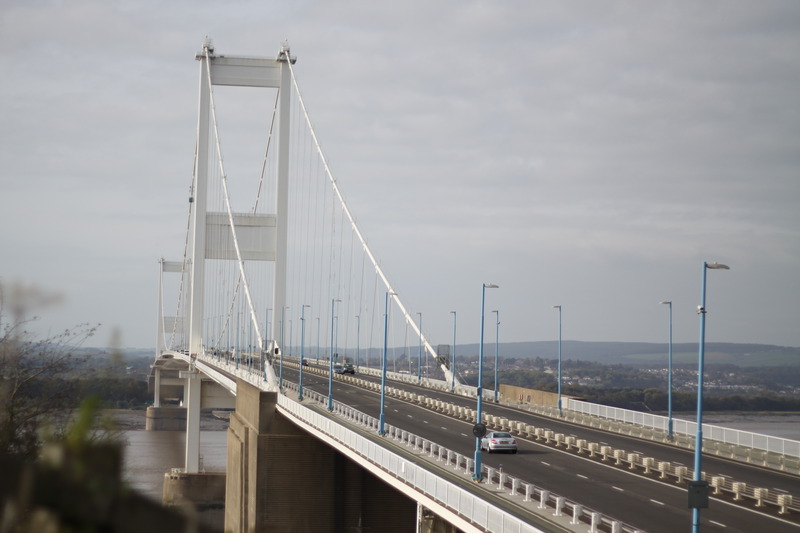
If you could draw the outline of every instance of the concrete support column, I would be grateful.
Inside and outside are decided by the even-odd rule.
[[[184,400],[186,411],[186,435],[185,458],[185,466],[184,471],[187,473],[199,473],[200,418],[201,390],[202,375],[194,369],[188,371],[180,373],[180,377],[186,379]]]
[[[277,393],[261,391],[239,379],[237,383],[236,412],[232,414],[228,433],[228,451],[225,514],[225,532],[258,532],[291,531],[307,533],[334,533],[342,531],[359,531],[405,532],[414,531],[416,520],[416,503],[341,454],[322,440],[304,431],[276,410]]]
[[[161,384],[161,369],[157,365],[154,369],[154,398],[153,407],[157,408],[160,407],[160,400],[161,390],[160,392]]]

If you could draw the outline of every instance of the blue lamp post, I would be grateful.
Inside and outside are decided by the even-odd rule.
[[[320,316],[316,317],[317,325],[317,335],[316,350],[316,354],[317,364],[319,364],[319,351],[321,346],[320,339]]]
[[[674,440],[673,429],[672,399],[673,385],[673,351],[672,346],[673,332],[672,309],[672,301],[661,301],[660,304],[669,305],[669,325],[668,348],[668,440],[670,441]]]
[[[706,302],[706,277],[708,269],[720,269],[729,270],[728,265],[704,262],[702,272],[701,304],[698,308],[698,313],[700,317],[700,332],[698,362],[698,382],[696,432],[694,461],[694,479],[689,485],[689,507],[693,509],[692,526],[693,533],[700,532],[700,509],[708,507],[708,484],[702,480],[702,449],[703,445],[702,434],[702,411],[704,368],[704,354]]]
[[[357,337],[356,358],[356,369],[359,369],[360,361],[360,315],[356,315],[355,317],[357,320]]]
[[[241,313],[237,311],[236,316],[236,323],[235,356],[236,354],[235,361],[235,367],[238,371],[239,366],[239,362],[241,345],[241,338],[240,340],[241,335],[240,322]]]
[[[333,380],[334,362],[333,364],[334,356],[334,311],[335,303],[342,301],[338,299],[331,299],[331,323],[329,363],[329,382],[328,405],[328,410],[333,411]]]
[[[301,331],[300,354],[300,368],[299,372],[298,395],[298,401],[303,401],[303,374],[304,352],[304,336],[305,322],[304,313],[305,309],[311,306],[304,304],[301,307],[301,315],[300,319],[301,323]]]
[[[421,373],[422,351],[423,347],[422,346],[422,313],[418,311],[419,319],[419,332],[420,330],[419,339],[418,365],[418,383],[422,382],[421,381]]]
[[[453,345],[451,359],[451,392],[454,392],[455,388],[455,379],[456,371],[455,367],[456,359],[456,336],[457,314],[455,310],[450,312],[453,316]]]
[[[388,305],[390,295],[395,295],[395,293],[387,291],[385,299],[384,328],[384,336],[381,371],[381,385],[380,408],[379,423],[378,434],[385,435],[384,422],[385,424],[385,399],[386,377],[387,356],[388,348]]]
[[[482,423],[482,399],[483,393],[482,386],[483,364],[484,328],[485,292],[487,288],[498,288],[497,284],[490,284],[482,283],[481,310],[480,335],[478,374],[477,399],[477,419],[476,423]],[[481,437],[476,437],[476,445],[474,457],[474,466],[473,479],[478,480],[482,479],[481,454]]]
[[[562,305],[557,305],[552,308],[558,309],[559,317],[559,326],[558,349],[558,393],[557,406],[560,414],[562,414]]]
[[[494,402],[499,404],[498,395],[498,370],[499,348],[499,327],[500,323],[499,318],[499,310],[491,311],[496,314],[496,333],[495,354],[494,377]]]

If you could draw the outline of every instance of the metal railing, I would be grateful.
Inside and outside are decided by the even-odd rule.
[[[489,503],[482,497],[464,489],[428,469],[411,462],[387,448],[337,423],[331,423],[331,419],[281,394],[278,403],[280,407],[364,457],[421,493],[433,499],[475,525],[488,531],[509,532],[541,532],[542,530]],[[585,524],[590,526],[589,532],[612,531],[620,533],[642,533],[640,530],[545,489],[493,468],[482,465],[481,472],[485,482],[520,503],[529,512],[564,518],[566,527]],[[392,425],[385,424],[386,437],[443,468],[449,469],[466,478],[471,479],[475,463],[471,457],[450,450],[434,442]],[[334,413],[369,430],[377,431],[379,420],[340,402],[334,402]],[[306,400],[325,405],[328,396],[312,391],[304,392]],[[296,388],[295,383],[285,383],[288,389]]]
[[[703,424],[703,433],[704,441],[713,441],[760,450],[785,456],[800,459],[800,441],[793,440],[711,425]],[[668,431],[668,417],[595,404],[578,400],[568,399],[568,409],[581,413],[653,429]],[[673,430],[675,434],[691,437],[696,434],[696,422],[673,418]]]

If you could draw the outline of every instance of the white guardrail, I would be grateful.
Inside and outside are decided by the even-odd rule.
[[[413,463],[382,445],[355,432],[349,428],[283,395],[279,395],[278,405],[292,415],[301,419],[329,437],[341,443],[422,494],[431,498],[483,530],[504,533],[545,533],[541,529],[489,503],[479,495],[460,487],[428,469]],[[603,530],[619,533],[644,533],[639,530],[537,486],[482,464],[485,483],[508,495],[518,497],[518,502],[529,505],[527,512],[566,518],[568,528],[582,524],[589,525],[589,533],[598,533]],[[433,442],[391,425],[384,424],[386,436],[432,462],[451,468],[466,478],[471,478],[474,468],[473,458],[455,452]],[[335,401],[333,413],[372,431],[378,431],[379,420],[344,404]],[[325,406],[328,396],[304,389],[305,399]],[[286,389],[295,389],[297,384],[285,382]]]
[[[707,424],[703,424],[703,436],[704,442],[714,441],[725,444],[758,450],[800,460],[800,441],[760,434]],[[566,409],[579,413],[665,432],[668,432],[668,417],[596,404],[574,399],[567,399]],[[395,381],[422,386],[436,390],[451,391],[451,385],[443,381],[426,378],[418,379],[416,375],[399,372],[387,372],[387,378]],[[696,422],[673,418],[673,433],[693,439],[696,433]],[[457,385],[457,392],[474,398],[477,394],[477,386]],[[381,374],[377,369],[361,367],[359,373],[377,376]],[[493,400],[494,390],[484,388],[483,392],[484,400]]]
[[[612,461],[619,466],[625,464],[632,470],[642,470],[645,474],[658,473],[662,480],[671,479],[680,485],[693,474],[687,467],[666,462],[555,432],[545,427],[538,427],[484,413],[483,421],[489,427],[510,432],[549,445],[553,445],[608,462]],[[484,466],[485,479],[490,485],[496,478],[501,486],[507,485],[511,487],[509,494],[523,494],[526,502],[538,494],[540,508],[545,509],[549,506],[555,510],[555,516],[560,516],[565,507],[571,509],[574,523],[591,518],[592,532],[598,531],[593,524],[610,523],[612,533],[635,531],[617,521],[605,518],[546,490],[499,472]],[[719,476],[710,476],[704,472],[702,477],[710,482],[715,494],[727,493],[738,501],[744,499],[754,501],[757,506],[776,505],[782,514],[798,509],[792,496]],[[621,431],[622,427],[639,428],[639,432],[666,432],[653,423],[653,429],[645,427],[655,415],[611,408],[619,412],[600,411],[603,414],[581,413],[572,409],[564,410],[579,423],[588,423],[577,419],[583,416],[593,420],[606,420],[609,431]],[[473,470],[472,459],[444,449],[436,444],[394,428],[387,426],[396,439],[405,441],[410,446],[419,447],[447,465],[454,464],[456,469],[463,468],[467,475]],[[474,422],[477,414],[474,410],[388,386],[386,396],[393,396],[454,417]],[[781,455],[763,452],[764,457],[754,459],[748,451],[743,458],[738,457],[747,446],[741,446],[742,450],[711,450],[718,455],[726,454],[746,462],[760,462],[774,469],[791,472],[798,471],[798,461]],[[215,357],[200,357],[215,366],[221,367],[259,388],[264,388],[263,374],[252,366],[237,365]],[[377,420],[336,402],[334,410],[370,429],[377,430]],[[352,382],[366,388],[378,390],[380,385],[362,380],[354,376],[336,376],[336,378]],[[308,390],[305,395],[323,404],[327,403],[327,396]],[[317,373],[325,373],[325,369],[312,367],[307,370]],[[604,414],[617,414],[616,419],[604,418]],[[296,384],[285,382],[285,388],[295,388]],[[683,436],[675,440],[691,440]],[[593,408],[597,405],[582,402]],[[296,363],[288,363],[297,368]]]
[[[280,393],[277,404],[286,412],[347,447],[420,493],[430,498],[479,528],[497,533],[547,533],[541,529],[488,502],[479,495],[465,489],[426,468],[413,463],[382,445]],[[563,522],[562,530],[574,529],[581,524],[589,525],[589,533],[608,531],[615,533],[645,533],[640,530],[535,485],[482,464],[484,481],[509,495],[518,497],[523,504],[523,511],[546,516],[551,522],[554,518]],[[433,442],[391,425],[383,424],[387,437],[405,445],[417,454],[454,470],[470,480],[474,471],[474,459],[455,452]],[[266,385],[262,372],[254,365],[238,364],[213,355],[204,355],[195,359],[214,366],[221,367],[262,390]],[[334,413],[371,431],[378,431],[379,420],[334,400]],[[305,400],[327,405],[327,396],[305,388]],[[284,390],[296,390],[297,384],[284,380]]]
[[[800,441],[793,440],[711,425],[703,424],[703,442],[710,440],[782,455],[793,458],[800,458]],[[570,410],[589,415],[663,431],[668,431],[668,417],[601,405],[573,399],[569,399],[567,407]],[[673,418],[673,430],[675,434],[691,437],[695,437],[697,426],[696,422]]]

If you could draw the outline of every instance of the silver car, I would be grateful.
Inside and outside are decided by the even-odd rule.
[[[485,450],[489,453],[500,451],[507,451],[511,453],[517,453],[517,442],[509,432],[496,431],[487,433],[481,440],[481,450]]]

